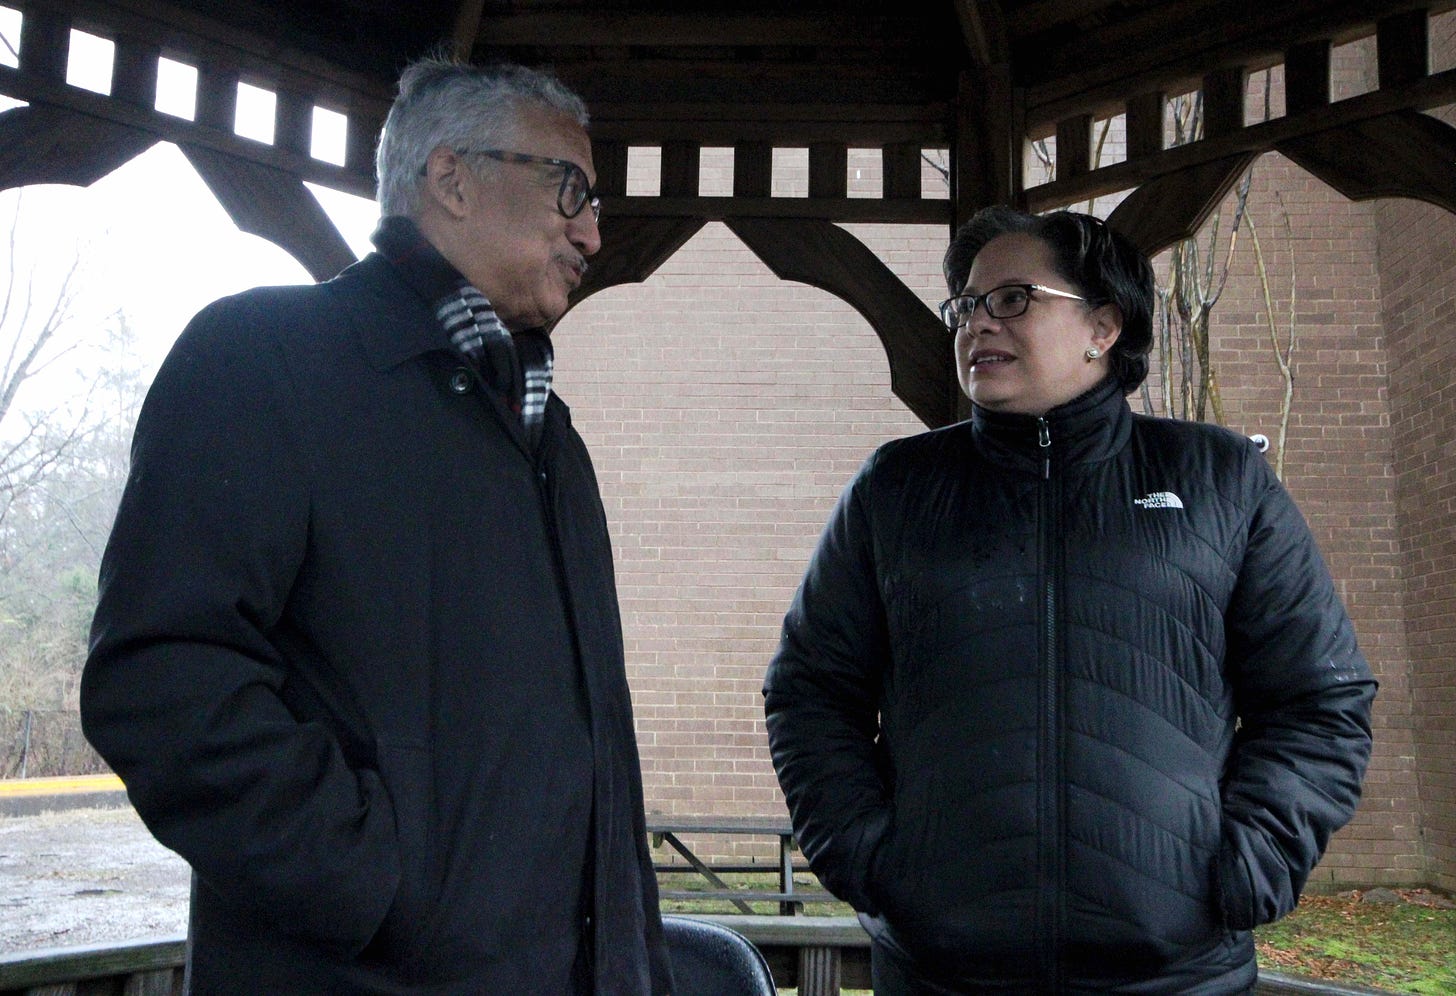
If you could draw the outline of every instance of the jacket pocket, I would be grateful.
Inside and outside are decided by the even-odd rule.
[[[396,834],[401,876],[394,900],[374,940],[366,951],[366,956],[397,965],[415,964],[426,952],[437,925],[440,889],[436,869],[433,791],[433,757],[428,747],[420,743],[380,741],[378,748],[380,774],[394,806]]]

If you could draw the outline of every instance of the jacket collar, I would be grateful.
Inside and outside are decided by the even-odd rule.
[[[988,457],[999,463],[1016,465],[1032,471],[1048,458],[1054,465],[1093,462],[1111,457],[1125,445],[1131,432],[1131,411],[1116,379],[1108,377],[1083,394],[1039,417],[995,412],[973,405],[971,421],[977,446]]]
[[[336,290],[353,289],[355,292],[341,294],[339,298],[354,313],[354,324],[361,347],[373,368],[383,371],[425,354],[438,351],[453,357],[457,355],[427,302],[405,282],[395,267],[379,253],[371,252],[362,260],[350,266],[324,285]],[[547,397],[547,423],[556,418],[570,426],[570,409],[553,390]]]
[[[425,299],[404,280],[396,268],[377,252],[373,252],[348,268],[328,283],[341,289],[362,285],[362,293],[341,294],[341,300],[351,303],[355,311],[354,324],[362,347],[370,363],[378,370],[384,370],[431,351],[449,351],[451,347],[445,332]]]

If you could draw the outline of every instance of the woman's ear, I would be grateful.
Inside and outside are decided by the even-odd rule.
[[[1122,329],[1123,317],[1120,307],[1116,303],[1110,302],[1092,310],[1090,314],[1093,324],[1092,344],[1105,354],[1117,340]]]

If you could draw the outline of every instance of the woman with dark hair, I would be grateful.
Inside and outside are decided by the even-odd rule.
[[[1371,746],[1369,715],[1376,684],[1305,521],[1252,442],[1217,426],[1134,415],[1124,398],[1146,378],[1154,287],[1147,257],[1096,218],[1064,211],[1040,217],[992,207],[958,230],[944,260],[951,297],[941,306],[972,412],[969,421],[887,444],[871,456],[840,499],[791,606],[764,688],[770,745],[801,847],[825,886],[855,906],[870,933],[876,993],[1249,993],[1257,976],[1251,928],[1289,912],[1334,831],[1352,817]]]

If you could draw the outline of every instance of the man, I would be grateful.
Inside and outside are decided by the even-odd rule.
[[[137,425],[131,475],[105,557],[81,704],[87,735],[127,784],[133,804],[159,840],[187,859],[195,870],[188,980],[193,993],[666,993],[670,983],[649,853],[606,521],[590,460],[550,382],[552,352],[543,328],[560,316],[600,242],[586,114],[580,100],[549,76],[513,66],[484,70],[431,60],[406,69],[379,143],[380,250],[322,286],[260,289],[215,303],[194,318],[159,373]]]

